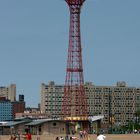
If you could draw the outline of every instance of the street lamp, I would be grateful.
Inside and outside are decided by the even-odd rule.
[[[89,120],[90,130],[91,135],[93,131],[92,122],[92,116],[89,116]]]

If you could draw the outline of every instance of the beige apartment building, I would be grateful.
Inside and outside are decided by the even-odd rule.
[[[61,116],[61,103],[64,92],[63,85],[55,85],[54,81],[51,81],[47,84],[49,85],[45,85],[43,82],[41,85],[41,102],[40,107],[41,113],[44,113],[51,114],[52,117],[56,117],[56,118]]]
[[[121,125],[126,124],[131,121],[134,121],[136,111],[140,109],[140,88],[134,87],[128,87],[125,82],[119,82],[114,86],[98,86],[94,85],[90,82],[86,82],[88,83],[85,83],[85,89],[87,101],[88,110],[89,116],[104,115],[104,118],[102,122],[103,125],[106,126],[110,125],[110,123],[117,126],[121,124]],[[41,112],[50,114],[53,118],[61,117],[61,103],[64,92],[64,86],[62,85],[56,85],[54,81],[50,81],[46,86],[43,82],[41,85]]]
[[[11,101],[15,101],[16,99],[16,84],[11,84],[10,86],[6,87],[1,86],[0,89],[0,97],[4,97],[9,100]]]

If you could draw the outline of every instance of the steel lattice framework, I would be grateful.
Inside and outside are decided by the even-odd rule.
[[[68,56],[67,63],[66,76],[64,90],[64,95],[62,103],[62,113],[64,117],[86,117],[87,115],[87,106],[86,97],[84,89],[84,79],[83,75],[82,56],[81,40],[80,29],[80,15],[81,7],[83,4],[85,0],[65,0],[67,3],[69,7],[70,11],[70,22],[69,39]]]

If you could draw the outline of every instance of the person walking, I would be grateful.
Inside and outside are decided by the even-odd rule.
[[[17,136],[17,140],[20,140],[20,133],[17,133],[16,138]]]
[[[105,140],[106,136],[105,136],[102,134],[97,133],[97,139],[95,140]]]
[[[11,136],[11,140],[16,140],[16,138],[17,138],[15,134],[14,134],[12,135]]]
[[[29,140],[33,139],[32,138],[31,132],[30,134],[29,131],[26,135],[26,139]]]

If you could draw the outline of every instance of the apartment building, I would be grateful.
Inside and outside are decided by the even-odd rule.
[[[87,101],[88,112],[89,116],[104,115],[103,124],[107,126],[111,123],[113,123],[113,125],[120,125],[126,124],[134,119],[135,115],[135,112],[140,109],[140,88],[134,87],[128,87],[125,82],[119,82],[114,86],[98,86],[94,85],[90,82],[86,82],[85,85],[85,89]],[[41,111],[42,113],[46,113],[50,114],[53,118],[61,117],[61,104],[64,92],[64,86],[62,85],[56,85],[54,81],[50,81],[46,86],[43,82],[41,85],[41,93],[40,91],[41,97],[41,105],[40,103]]]
[[[6,87],[1,86],[0,89],[0,97],[5,97],[7,100],[14,101],[16,100],[16,84],[11,84],[10,86]]]
[[[13,118],[12,104],[9,100],[2,100],[4,101],[0,101],[0,121],[12,120]]]
[[[104,117],[103,124],[108,125],[111,123],[113,123],[113,125],[123,125],[128,123],[129,122],[134,120],[135,114],[140,108],[140,88],[132,87],[127,87],[125,82],[117,82],[116,86],[95,86],[89,83],[87,83],[85,84],[85,88],[86,94],[88,97],[87,101],[89,106],[89,114],[97,115],[101,114],[105,116]]]
[[[53,117],[56,118],[61,116],[62,115],[61,112],[61,106],[62,98],[64,93],[64,89],[62,88],[65,86],[59,85],[55,85],[54,81],[50,81],[48,85],[45,85],[43,82],[41,85],[41,103],[40,105],[41,113],[45,113],[49,114]]]
[[[15,118],[16,113],[23,113],[25,109],[24,95],[19,95],[19,101],[16,101],[16,85],[14,84],[12,84],[8,87],[0,87],[0,120],[2,121],[7,120],[11,120]]]

